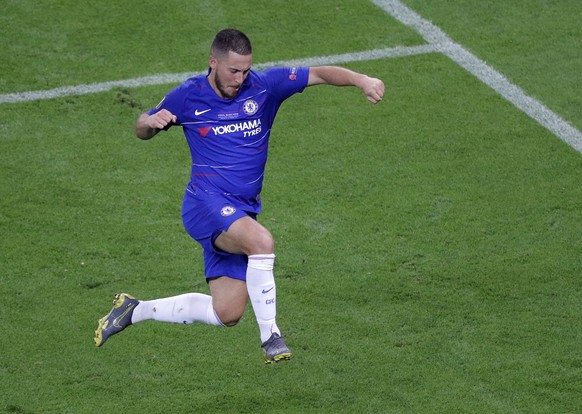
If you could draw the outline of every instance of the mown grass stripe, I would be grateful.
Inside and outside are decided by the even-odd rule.
[[[398,0],[370,0],[400,22],[410,27],[420,34],[428,43],[486,84],[504,98],[579,152],[582,153],[582,133],[540,102],[529,96],[521,89],[510,81],[502,74],[474,55],[459,44],[454,42],[439,28],[409,8]]]

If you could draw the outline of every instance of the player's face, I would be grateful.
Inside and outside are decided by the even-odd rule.
[[[222,97],[228,99],[234,98],[238,93],[242,84],[248,75],[252,62],[252,55],[240,55],[230,51],[229,54],[221,57],[210,56],[210,63],[211,69],[210,80],[212,85],[217,93]]]

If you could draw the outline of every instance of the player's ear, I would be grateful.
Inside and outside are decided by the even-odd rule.
[[[216,67],[217,63],[217,59],[212,55],[210,55],[209,62],[210,67],[213,71]]]

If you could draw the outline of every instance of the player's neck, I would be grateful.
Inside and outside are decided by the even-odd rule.
[[[208,81],[210,85],[216,94],[220,97],[224,99],[224,97],[218,87],[215,80],[215,75],[213,71],[211,71],[207,76]]]

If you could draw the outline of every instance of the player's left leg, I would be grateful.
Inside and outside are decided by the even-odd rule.
[[[274,254],[264,254],[260,255],[252,255],[248,257],[247,280],[247,287],[252,303],[254,312],[261,332],[262,346],[265,356],[265,363],[278,362],[282,360],[287,360],[291,358],[291,350],[286,346],[276,322],[276,288],[273,271],[275,256]]]
[[[251,217],[242,217],[234,222],[228,229],[220,234],[214,243],[218,249],[235,254],[242,254],[248,257],[246,272],[246,285],[249,297],[259,326],[262,345],[267,363],[278,361],[291,358],[291,351],[286,346],[276,322],[276,289],[273,269],[275,257],[274,250],[274,239],[268,230]]]
[[[248,260],[245,272],[246,285],[249,297],[260,329],[261,341],[266,342],[274,332],[280,335],[280,331],[276,323],[276,290],[273,270],[275,257],[274,250],[274,241],[270,232],[263,226],[251,217],[242,217],[234,222],[230,227],[216,238],[214,244],[218,249],[233,254],[246,255]]]

